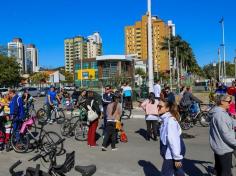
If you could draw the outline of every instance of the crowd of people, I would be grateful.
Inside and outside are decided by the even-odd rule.
[[[146,141],[151,140],[158,141],[158,132],[160,137],[160,154],[163,158],[163,163],[161,173],[164,176],[170,176],[175,175],[184,176],[183,163],[186,150],[184,142],[182,138],[182,131],[179,124],[181,117],[180,108],[188,109],[191,107],[197,109],[196,105],[203,102],[193,95],[191,87],[183,86],[179,95],[180,99],[177,104],[176,96],[166,84],[161,90],[160,81],[157,80],[153,88],[155,90],[149,93],[148,98],[139,105],[145,112],[145,118],[147,130]],[[83,107],[88,113],[87,119],[89,123],[89,128],[88,132],[87,145],[92,148],[99,146],[96,142],[96,132],[99,124],[99,120],[103,118],[102,129],[103,127],[103,142],[101,148],[102,151],[106,151],[110,143],[112,151],[117,150],[116,144],[118,137],[118,127],[121,121],[123,102],[128,101],[132,102],[132,89],[128,83],[124,83],[122,87],[114,91],[110,85],[105,86],[104,92],[101,97],[102,101],[99,102],[93,91],[82,89],[79,95],[76,99],[66,91],[62,89],[58,92],[54,86],[51,86],[46,96],[45,101],[47,109],[47,123],[53,124],[53,120],[50,113],[55,104],[64,104],[66,111],[76,107]],[[217,176],[231,176],[232,160],[233,153],[236,148],[236,138],[235,134],[236,126],[236,120],[234,119],[236,115],[235,106],[232,97],[236,97],[236,83],[229,88],[219,83],[214,93],[210,92],[210,97],[216,106],[212,110],[212,116],[210,120],[210,124],[209,137],[210,145],[214,153],[215,163],[215,171]],[[18,130],[25,117],[25,109],[27,109],[29,102],[32,98],[26,89],[22,96],[17,95],[16,90],[10,89],[6,95],[0,95],[0,150],[4,150],[4,146],[8,142],[11,130]],[[235,89],[233,92],[232,87]]]

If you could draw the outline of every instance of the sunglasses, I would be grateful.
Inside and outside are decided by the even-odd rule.
[[[224,100],[223,101],[228,103],[229,104],[230,104],[232,100],[227,100],[229,101]]]

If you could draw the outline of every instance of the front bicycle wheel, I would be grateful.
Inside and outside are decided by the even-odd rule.
[[[11,144],[14,151],[18,153],[23,153],[27,152],[27,151],[29,147],[29,138],[27,134],[20,134],[19,130],[15,131],[14,131],[11,136]]]
[[[204,127],[208,127],[209,125],[209,118],[207,114],[208,113],[203,113],[199,114],[199,121],[200,125]]]
[[[66,119],[64,122],[64,123],[61,124],[61,128],[60,129],[62,137],[63,136],[67,136],[69,134],[70,128],[70,123],[71,125],[70,120]]]
[[[74,134],[76,140],[81,141],[85,141],[87,140],[88,132],[88,126],[87,122],[83,121],[82,121],[78,123],[75,129]]]
[[[183,130],[189,130],[191,127],[191,122],[186,118],[184,119],[181,121],[180,120],[180,125]]]
[[[41,143],[42,147],[45,152],[49,152],[56,148],[56,154],[59,156],[63,149],[63,143],[61,143],[58,145],[56,145],[57,142],[62,139],[60,135],[53,131],[48,131],[50,132],[47,132],[43,135]]]
[[[63,110],[62,109],[58,109],[56,115],[56,120],[58,124],[60,124],[64,123],[65,119],[65,115]]]
[[[36,116],[39,122],[44,123],[47,121],[47,113],[45,109],[41,108],[37,111]]]

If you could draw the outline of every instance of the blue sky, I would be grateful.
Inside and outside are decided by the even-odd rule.
[[[34,43],[39,48],[40,66],[54,67],[64,65],[64,39],[78,35],[87,36],[96,31],[100,31],[103,41],[104,54],[124,54],[124,27],[127,25],[133,25],[135,21],[140,20],[142,15],[146,12],[146,0],[33,0],[5,0],[1,2],[0,18],[1,16],[0,29],[0,44],[4,44],[16,37],[21,37],[25,43]],[[236,43],[236,16],[235,12],[236,0],[152,0],[152,13],[166,21],[171,19],[176,25],[176,32],[191,44],[197,58],[198,64],[203,65],[217,60],[217,49],[222,40],[221,37],[221,28],[219,22],[220,18],[224,15],[225,25],[226,59],[231,61],[235,55]]]

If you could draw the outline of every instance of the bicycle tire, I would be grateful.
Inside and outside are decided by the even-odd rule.
[[[47,133],[46,131],[42,138],[41,143],[42,147],[45,152],[50,152],[55,147],[57,148],[56,153],[56,155],[60,155],[61,151],[62,153],[63,147],[63,143],[58,144],[60,145],[55,146],[56,142],[57,142],[62,139],[60,135],[57,133],[53,131],[48,131]],[[56,136],[56,140],[55,138]]]
[[[191,127],[191,122],[187,119],[186,119],[180,122],[181,129],[182,128],[184,130],[189,130]]]
[[[14,151],[18,153],[24,153],[28,151],[29,147],[29,142],[30,144],[29,138],[27,134],[22,134],[22,136],[18,130],[16,131],[14,131],[11,136],[10,141],[11,139],[11,145]],[[16,134],[20,135],[19,136],[17,140]]]
[[[64,123],[61,124],[61,128],[60,129],[62,137],[63,136],[67,136],[69,133],[71,124],[70,126],[70,120],[66,119],[64,122]]]
[[[41,108],[37,111],[36,116],[39,122],[44,123],[47,121],[47,114],[45,109]]]
[[[209,119],[208,121],[209,118],[207,114],[206,113],[202,113],[200,114],[199,115],[199,119],[198,119],[201,126],[204,127],[208,127],[209,125]]]
[[[63,110],[62,109],[58,109],[57,112],[56,116],[56,120],[57,124],[61,124],[64,123],[65,119],[65,115]]]
[[[87,122],[84,122],[82,121],[78,123],[74,131],[74,136],[76,140],[81,141],[85,141],[87,140],[88,132],[88,127]]]

